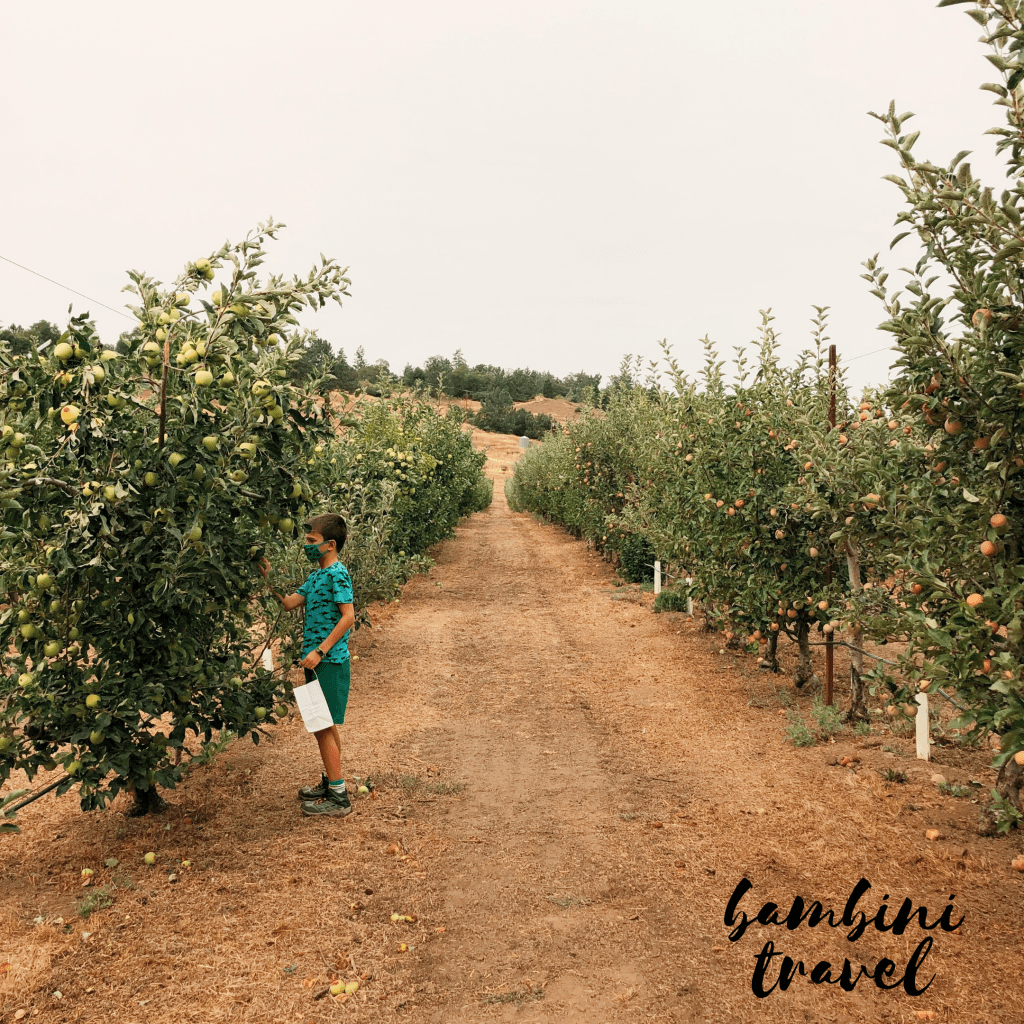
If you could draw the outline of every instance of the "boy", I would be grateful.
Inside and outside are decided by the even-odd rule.
[[[306,524],[304,551],[310,561],[319,564],[296,593],[284,597],[271,586],[271,593],[288,611],[306,605],[301,663],[307,682],[318,677],[335,725],[315,733],[325,770],[320,785],[299,789],[299,797],[303,799],[302,810],[305,815],[346,816],[353,810],[341,773],[339,725],[343,723],[350,687],[350,665],[347,641],[354,619],[351,577],[337,555],[347,537],[346,523],[340,515],[325,513],[311,518]],[[264,558],[258,568],[265,579],[271,566]]]

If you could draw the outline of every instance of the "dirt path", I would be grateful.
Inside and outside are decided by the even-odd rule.
[[[898,1022],[922,1019],[1020,1024],[1024,879],[1009,868],[1014,840],[979,840],[966,827],[971,805],[940,796],[928,779],[936,767],[847,741],[799,751],[784,743],[778,680],[764,680],[748,658],[726,656],[683,615],[651,615],[647,598],[614,587],[611,567],[561,531],[508,511],[500,484],[518,454],[514,439],[478,434],[497,482],[494,504],[438,549],[434,570],[414,580],[354,646],[354,691],[344,732],[348,774],[378,773],[379,788],[347,821],[306,821],[298,815],[293,787],[317,776],[315,745],[294,721],[258,749],[239,743],[172,796],[177,808],[162,819],[130,821],[116,811],[83,817],[69,803],[45,800],[23,815],[24,835],[4,842],[0,889],[0,1021],[25,1008],[39,1020],[153,1022],[388,1020],[435,1022],[521,1021]],[[873,916],[886,893],[896,909],[907,896],[934,921],[951,896],[966,924],[953,934],[910,926],[902,937],[871,929],[854,942],[840,929],[754,925],[735,943],[722,919],[731,893],[744,876],[754,885],[740,906],[751,918],[768,899],[785,915],[797,894],[841,911],[862,875],[873,885],[857,906]],[[924,935],[934,938],[918,981],[936,980],[919,998],[861,979],[852,993],[798,975],[788,989],[757,1000],[750,990],[755,958],[767,941],[810,968],[823,959],[872,969],[881,956],[894,960],[897,979]],[[333,978],[362,979],[359,993],[342,1003],[315,997]],[[73,908],[101,884],[111,904],[83,920]],[[952,781],[983,776],[975,763],[958,769],[952,754],[942,769]],[[886,784],[877,771],[891,765],[907,772],[906,784]],[[852,771],[828,764],[844,753],[862,758]],[[96,885],[81,889],[82,866],[96,868]],[[146,869],[140,856],[155,849],[159,865]],[[776,957],[765,985],[779,977]]]

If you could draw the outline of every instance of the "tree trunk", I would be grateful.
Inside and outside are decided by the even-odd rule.
[[[1002,767],[997,778],[996,788],[998,793],[1020,812],[1024,813],[1024,766],[1018,765],[1012,757]]]
[[[807,619],[802,615],[797,623],[798,662],[794,678],[795,687],[799,688],[808,682],[818,682],[818,678],[813,672],[809,642],[809,632],[810,626]]]
[[[160,813],[166,809],[167,803],[160,796],[155,785],[144,791],[136,789],[132,790],[133,802],[127,813],[131,817],[137,817],[152,813]]]
[[[863,645],[863,633],[855,618],[850,624],[848,632],[849,642],[856,650],[850,650],[850,666],[851,704],[845,716],[846,722],[851,723],[862,721],[869,722],[870,718],[866,704],[867,690],[862,678],[863,672],[863,655],[860,650]],[[862,587],[859,562],[859,551],[853,543],[847,545],[847,564],[851,596],[861,591]]]
[[[768,634],[766,648],[762,663],[762,667],[774,673],[779,673],[779,666],[777,656],[778,642],[780,631],[769,629]]]

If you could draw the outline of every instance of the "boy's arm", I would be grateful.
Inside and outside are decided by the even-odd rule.
[[[296,593],[286,596],[281,594],[270,584],[270,592],[276,599],[280,601],[284,609],[289,611],[302,606],[305,602],[305,598],[302,594]],[[258,566],[262,576],[266,579],[270,566],[269,562],[264,558]]]
[[[326,654],[353,626],[355,620],[353,603],[338,605],[341,616],[340,620],[327,637],[318,645],[318,649]]]

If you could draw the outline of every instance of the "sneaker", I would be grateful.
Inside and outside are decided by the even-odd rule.
[[[304,815],[311,816],[347,816],[352,812],[353,808],[346,791],[337,794],[328,788],[328,792],[322,799],[304,802],[301,808]]]
[[[298,790],[298,798],[309,801],[322,799],[326,794],[329,787],[329,781],[324,773],[322,774],[320,783],[315,786],[303,787]]]

